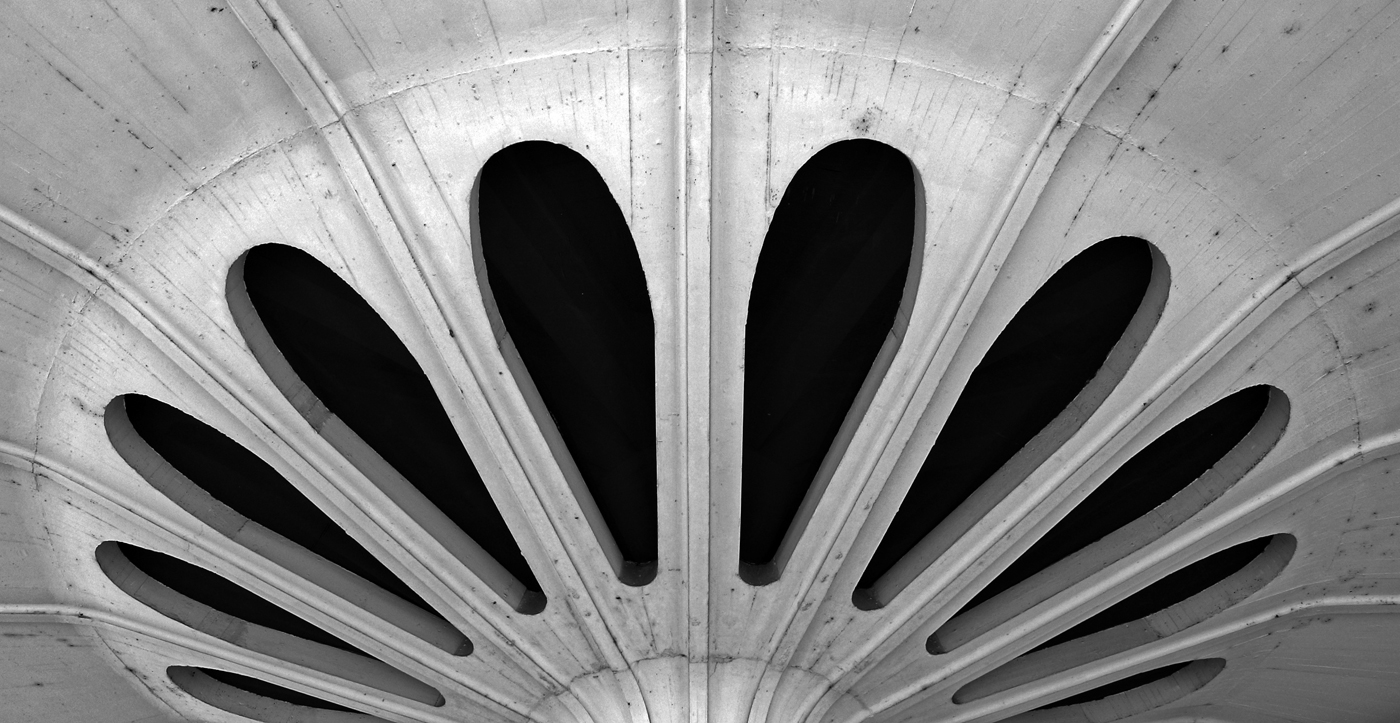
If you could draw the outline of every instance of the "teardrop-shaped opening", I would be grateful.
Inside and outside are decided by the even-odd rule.
[[[604,551],[625,584],[642,585],[654,576],[657,557],[657,482],[654,323],[645,276],[625,218],[599,173],[583,156],[562,145],[540,141],[517,143],[494,154],[484,166],[472,195],[478,281],[504,355]]]
[[[271,244],[253,248],[231,268],[228,287],[229,306],[248,345],[271,378],[311,425],[422,526],[519,612],[539,612],[545,602],[538,583],[435,392],[432,383],[398,336],[353,288],[310,254],[291,247]]]
[[[1055,723],[1075,721],[1093,721],[1100,723],[1119,720],[1164,706],[1181,699],[1202,688],[1222,672],[1226,664],[1225,659],[1211,658],[1173,664],[1123,678],[1064,699],[1035,710],[1005,720],[1016,723]]]
[[[1169,282],[1168,267],[1158,251],[1141,238],[1121,237],[1100,242],[1074,257],[1045,282],[1014,316],[975,368],[859,582],[852,601],[865,610],[883,606],[943,551],[930,534],[979,488],[983,506],[994,503],[1049,457],[1086,421],[1122,378],[1155,326],[1165,303]],[[981,516],[965,509],[957,523]],[[940,538],[952,539],[959,530],[951,530]]]
[[[775,212],[757,263],[745,330],[742,488],[739,553],[743,578],[754,585],[773,581],[842,455],[903,336],[920,266],[913,261],[922,244],[922,196],[913,166],[902,153],[883,143],[865,139],[836,142],[817,153],[795,173]]]
[[[265,723],[382,723],[383,719],[365,714],[321,698],[255,678],[227,671],[196,667],[173,666],[166,670],[171,682],[189,695],[221,710]]]
[[[124,543],[108,541],[97,547],[96,558],[103,572],[123,591],[169,618],[240,647],[370,687],[383,692],[435,707],[444,705],[445,699],[436,689],[388,665],[348,643],[212,571],[165,554]]]
[[[1282,435],[1289,415],[1286,395],[1271,387],[1261,385],[1238,391],[1204,409],[1163,434],[1122,465],[928,639],[928,651],[938,654],[952,649],[1161,537],[1224,493],[1260,461]]]
[[[1290,534],[1278,534],[1243,542],[1208,556],[1166,576],[1011,661],[963,686],[952,697],[956,704],[968,703],[1174,635],[1238,604],[1271,583],[1286,568],[1296,549],[1296,539]]]
[[[403,582],[266,462],[217,430],[167,404],[141,395],[128,394],[110,402],[104,416],[108,435],[116,451],[157,490],[202,521],[236,541],[439,648],[461,656],[471,653],[471,643]]]

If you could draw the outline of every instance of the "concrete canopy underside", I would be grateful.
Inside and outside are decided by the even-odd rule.
[[[171,682],[170,665],[241,672],[393,721],[998,721],[1128,675],[1190,660],[1223,658],[1226,667],[1203,687],[1144,712],[1133,720],[1388,721],[1400,710],[1400,490],[1392,475],[1400,456],[1400,3],[1162,0],[669,3],[309,0],[6,3],[0,79],[0,405],[0,721],[244,721]],[[655,320],[659,559],[656,579],[641,588],[620,584],[491,330],[473,264],[470,200],[479,169],[499,149],[524,139],[564,143],[596,166],[627,218],[645,274]],[[799,531],[777,582],[756,588],[739,579],[737,543],[745,310],[764,233],[789,179],[816,150],[846,138],[876,138],[908,155],[924,191],[920,268],[906,332]],[[229,268],[249,247],[274,242],[305,249],[355,285],[423,365],[551,603],[538,615],[518,614],[307,423],[250,353],[224,296]],[[852,589],[976,362],[1040,284],[1082,249],[1117,235],[1150,240],[1171,268],[1163,316],[1123,379],[1062,447],[982,513],[882,609],[856,609]],[[473,641],[473,654],[455,658],[219,533],[155,490],[112,449],[102,410],[127,392],[162,400],[209,423],[273,465]],[[946,654],[930,655],[924,640],[1113,469],[1160,434],[1230,392],[1262,383],[1281,389],[1291,405],[1287,429],[1262,462],[1204,510]],[[93,550],[114,539],[196,561],[442,691],[436,708],[195,631],[132,599],[99,568]],[[1177,634],[1045,673],[994,695],[955,704],[953,692],[1165,574],[1236,543],[1281,532],[1298,539],[1289,565],[1261,590]]]

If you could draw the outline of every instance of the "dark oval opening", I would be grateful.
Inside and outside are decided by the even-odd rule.
[[[1270,400],[1271,387],[1256,386],[1235,393],[1197,413],[1158,438],[1124,464],[967,604],[964,609],[972,608],[1142,516],[1168,500],[1209,470],[1244,439],[1260,420]]]
[[[1017,478],[1025,475],[1080,427],[1125,372],[1153,328],[1165,302],[1167,282],[1164,263],[1145,240],[1123,236],[1098,243],[1074,257],[1045,282],[1014,316],[975,368],[859,582],[853,601],[865,609],[879,607],[898,590],[868,591],[962,503],[1040,434],[1055,437],[1038,442],[1037,460],[1019,460]]]
[[[837,142],[816,153],[794,176],[774,214],[757,263],[745,330],[742,489],[740,531],[741,574],[753,585],[772,581],[780,571],[774,564],[785,538],[796,534],[794,523],[806,497],[819,491],[844,449],[839,432],[858,423],[865,405],[853,403],[870,377],[872,393],[885,369],[875,364],[887,344],[891,353],[904,333],[895,320],[903,296],[912,296],[915,256],[922,199],[913,167],[904,154],[883,143],[863,139]]]
[[[1060,708],[1104,699],[1110,696],[1120,694],[1169,677],[1186,668],[1193,661],[1188,661],[1143,672],[1089,690],[1042,707],[1041,710]]]
[[[222,433],[174,407],[142,395],[130,394],[118,398],[132,427],[145,443],[186,478],[234,511],[435,616],[440,617],[433,608],[262,459]]]
[[[216,573],[166,554],[124,543],[115,543],[122,555],[138,569],[156,581],[175,591],[208,607],[236,618],[297,637],[371,658],[363,651]]]
[[[309,392],[364,443],[514,578],[502,586],[523,585],[530,599],[511,601],[519,612],[536,612],[544,607],[540,587],[423,370],[396,334],[348,283],[308,253],[291,247],[271,244],[252,248],[230,278],[231,286],[241,279],[253,314],[235,313],[245,337],[255,346],[259,323],[285,362],[260,356],[263,366],[285,363]],[[303,400],[293,398],[308,418],[320,430],[325,424]],[[282,378],[283,394],[300,392]],[[239,306],[235,293],[231,293],[231,305]]]
[[[489,313],[501,327],[502,347],[527,398],[544,406],[535,416],[545,428],[552,422],[559,439],[549,439],[568,476],[571,461],[584,487],[574,486],[587,515],[595,509],[602,518],[589,521],[624,582],[641,584],[652,579],[657,557],[657,475],[653,317],[643,269],[625,218],[601,176],[583,156],[562,145],[540,141],[516,143],[494,154],[484,166],[473,196],[479,243],[478,276]]]

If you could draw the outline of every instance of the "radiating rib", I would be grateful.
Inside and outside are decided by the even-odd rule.
[[[655,349],[651,301],[636,249],[625,219],[602,179],[584,157],[561,145],[529,140],[496,152],[482,169],[472,197],[478,240],[474,248],[478,282],[504,356],[569,480],[585,516],[621,580],[632,585],[646,584],[655,575],[657,555],[657,490]]]

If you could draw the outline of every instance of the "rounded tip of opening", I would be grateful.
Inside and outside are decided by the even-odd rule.
[[[546,608],[547,602],[547,598],[542,592],[530,590],[526,590],[521,597],[518,604],[515,609],[517,613],[525,615],[535,615],[541,613]]]
[[[939,638],[936,632],[927,639],[925,647],[927,652],[931,655],[942,655],[949,651]]]
[[[652,561],[639,563],[631,562],[624,562],[618,575],[620,582],[631,587],[640,587],[651,583],[656,577],[658,570],[658,561]]]
[[[451,652],[454,657],[463,657],[470,656],[474,651],[474,646],[471,640],[464,637],[456,649]]]
[[[131,392],[117,395],[110,399],[107,405],[104,409],[104,414],[109,415],[124,410],[127,398],[134,395]]]
[[[739,567],[739,575],[742,581],[750,585],[757,587],[765,586],[778,580],[780,576],[780,570],[775,562],[760,564],[750,563],[741,561]]]
[[[1270,536],[1269,548],[1274,548],[1282,551],[1281,556],[1290,561],[1297,547],[1297,539],[1295,535],[1285,532],[1283,533],[1276,533]],[[1265,552],[1269,551],[1267,547]]]
[[[884,608],[884,602],[878,598],[873,588],[856,588],[852,594],[852,604],[858,609],[864,611],[872,611]]]

